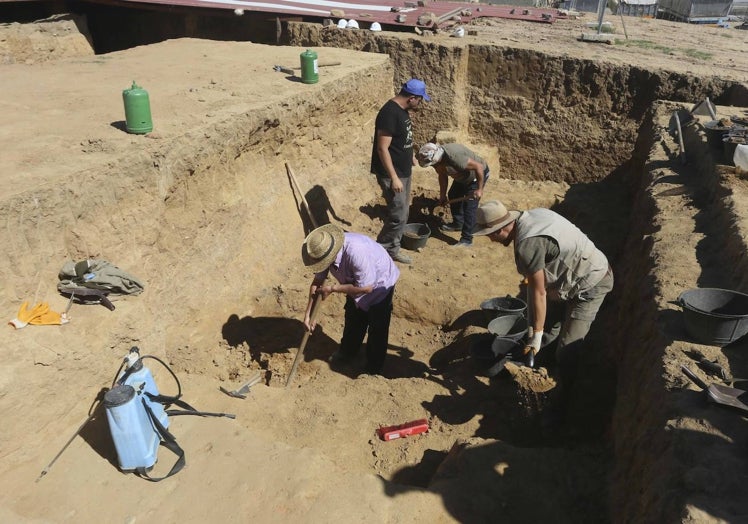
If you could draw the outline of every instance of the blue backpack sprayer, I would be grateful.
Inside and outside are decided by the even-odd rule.
[[[110,431],[116,450],[120,469],[125,472],[134,472],[151,481],[159,481],[180,471],[185,464],[184,452],[168,429],[169,425],[169,416],[186,415],[209,416],[235,418],[234,414],[201,412],[181,400],[181,386],[175,374],[162,360],[150,355],[140,356],[138,347],[133,347],[125,358],[116,375],[115,384],[104,396],[103,402]],[[165,396],[160,394],[150,369],[143,364],[143,359],[154,359],[164,366],[176,381],[178,393],[174,396]],[[177,456],[177,461],[165,476],[158,478],[149,477],[148,473],[156,463],[158,447],[162,444]],[[172,405],[178,406],[182,409],[166,409]]]

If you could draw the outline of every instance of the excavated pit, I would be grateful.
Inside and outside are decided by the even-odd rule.
[[[54,120],[43,132],[29,125],[19,139],[36,142],[24,154],[0,161],[11,177],[0,214],[8,226],[1,235],[10,255],[0,267],[7,283],[1,301],[6,311],[41,289],[54,301],[54,276],[64,260],[102,256],[146,279],[146,294],[117,302],[117,317],[90,307],[60,333],[59,347],[75,348],[55,355],[37,349],[50,345],[41,335],[8,344],[19,382],[31,376],[21,363],[25,354],[69,380],[82,364],[96,384],[111,378],[112,367],[132,343],[167,359],[173,369],[203,387],[201,402],[219,407],[226,399],[205,394],[217,383],[238,384],[260,369],[269,388],[252,391],[258,401],[237,405],[237,421],[257,437],[316,452],[353,471],[381,477],[385,494],[395,498],[407,492],[435,494],[453,520],[465,522],[491,521],[618,522],[740,517],[746,459],[730,443],[745,444],[748,432],[737,415],[707,406],[678,371],[689,347],[674,297],[695,286],[746,290],[746,180],[718,169],[698,123],[685,128],[687,163],[681,163],[670,127],[671,114],[709,95],[726,113],[748,105],[745,86],[715,78],[706,80],[570,58],[552,59],[541,53],[498,46],[435,44],[402,38],[324,32],[309,24],[288,24],[292,48],[182,40],[69,62],[83,78],[98,66],[125,71],[135,63],[162,100],[153,136],[125,138],[116,125],[119,101],[91,106],[84,117],[106,125],[84,130],[55,120],[55,107],[37,102],[36,110]],[[468,346],[487,326],[477,306],[486,298],[519,293],[520,285],[509,251],[478,241],[470,255],[458,261],[449,248],[456,239],[436,232],[404,271],[397,288],[389,358],[384,377],[360,376],[355,368],[335,371],[326,362],[342,334],[342,301],[325,303],[323,324],[310,341],[292,389],[283,388],[303,332],[301,324],[310,274],[300,265],[298,248],[311,222],[286,173],[291,168],[317,223],[332,222],[376,237],[384,204],[368,169],[374,115],[407,70],[420,71],[439,71],[425,78],[438,107],[413,116],[417,143],[446,131],[483,154],[493,172],[486,194],[516,208],[551,207],[571,219],[610,257],[617,283],[594,325],[565,434],[547,433],[540,422],[555,370],[528,373],[521,370],[489,380],[476,374]],[[321,46],[326,59],[341,59],[343,66],[326,70],[319,85],[310,88],[269,71],[276,61],[290,63],[308,45]],[[427,222],[435,233],[443,215],[434,205],[439,186],[432,172],[416,168],[411,222]],[[427,436],[390,443],[377,441],[373,428],[423,416],[431,423]],[[12,402],[21,420],[59,417],[59,405],[38,406],[9,389],[2,403]],[[189,70],[171,62],[176,45],[190,46],[207,60],[224,60],[222,70]],[[739,348],[700,347],[710,358],[719,359],[738,377],[748,365]],[[127,85],[114,73],[107,82],[86,86],[81,98],[96,99]],[[16,443],[24,423],[3,438],[16,466],[30,460]],[[34,73],[39,95],[55,81],[55,67]],[[44,150],[63,141],[71,146],[68,159],[45,158]],[[162,70],[145,70],[140,58],[161,53]],[[253,87],[239,88],[228,77],[250,73]],[[106,357],[87,362],[83,338]],[[29,496],[11,507],[34,518]],[[70,383],[73,393],[90,400],[90,385]],[[22,89],[24,71],[12,70],[8,85]],[[229,45],[247,48],[241,62],[225,52]],[[53,391],[47,376],[31,380],[43,393]],[[103,456],[112,452],[91,438],[90,446]],[[44,437],[31,435],[28,444],[33,450]],[[185,98],[197,109],[182,114]]]

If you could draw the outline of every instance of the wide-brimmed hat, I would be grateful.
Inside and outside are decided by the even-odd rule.
[[[423,145],[419,150],[417,156],[420,167],[427,167],[432,166],[440,161],[444,153],[444,149],[440,146],[430,142]]]
[[[498,200],[488,201],[479,205],[476,215],[476,224],[472,234],[477,235],[488,235],[502,228],[511,222],[517,219],[520,215],[520,211],[507,211],[507,208]]]
[[[302,246],[302,259],[305,265],[315,272],[319,272],[329,267],[332,263],[343,245],[344,237],[344,231],[336,225],[332,224],[326,224],[315,229],[307,236]]]

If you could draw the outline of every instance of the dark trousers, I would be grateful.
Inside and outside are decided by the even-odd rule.
[[[457,226],[462,226],[461,235],[461,241],[471,243],[473,236],[473,230],[475,226],[477,209],[480,201],[476,199],[470,199],[460,202],[450,204],[450,208],[453,219],[453,223]],[[451,200],[463,197],[478,189],[478,183],[477,178],[467,185],[457,181],[453,182],[448,192],[448,199]],[[489,177],[489,170],[487,169],[484,174],[484,189]]]
[[[391,318],[394,286],[382,301],[373,305],[366,311],[357,308],[355,301],[350,297],[346,297],[345,310],[345,324],[341,344],[341,351],[344,355],[353,356],[358,353],[368,329],[368,337],[366,351],[367,362],[365,372],[372,374],[379,374],[383,366],[387,351],[389,330]]]

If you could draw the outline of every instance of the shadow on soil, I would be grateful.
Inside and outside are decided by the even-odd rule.
[[[289,351],[290,348],[297,348],[304,336],[305,330],[304,324],[298,320],[281,317],[253,317],[249,316],[241,318],[233,313],[222,327],[222,337],[232,348],[247,343],[251,359],[259,363],[262,359],[262,355]],[[322,328],[318,326],[314,334],[314,343],[308,345],[304,352],[304,360],[308,362],[317,359],[326,361],[337,348],[337,342],[325,334]]]

